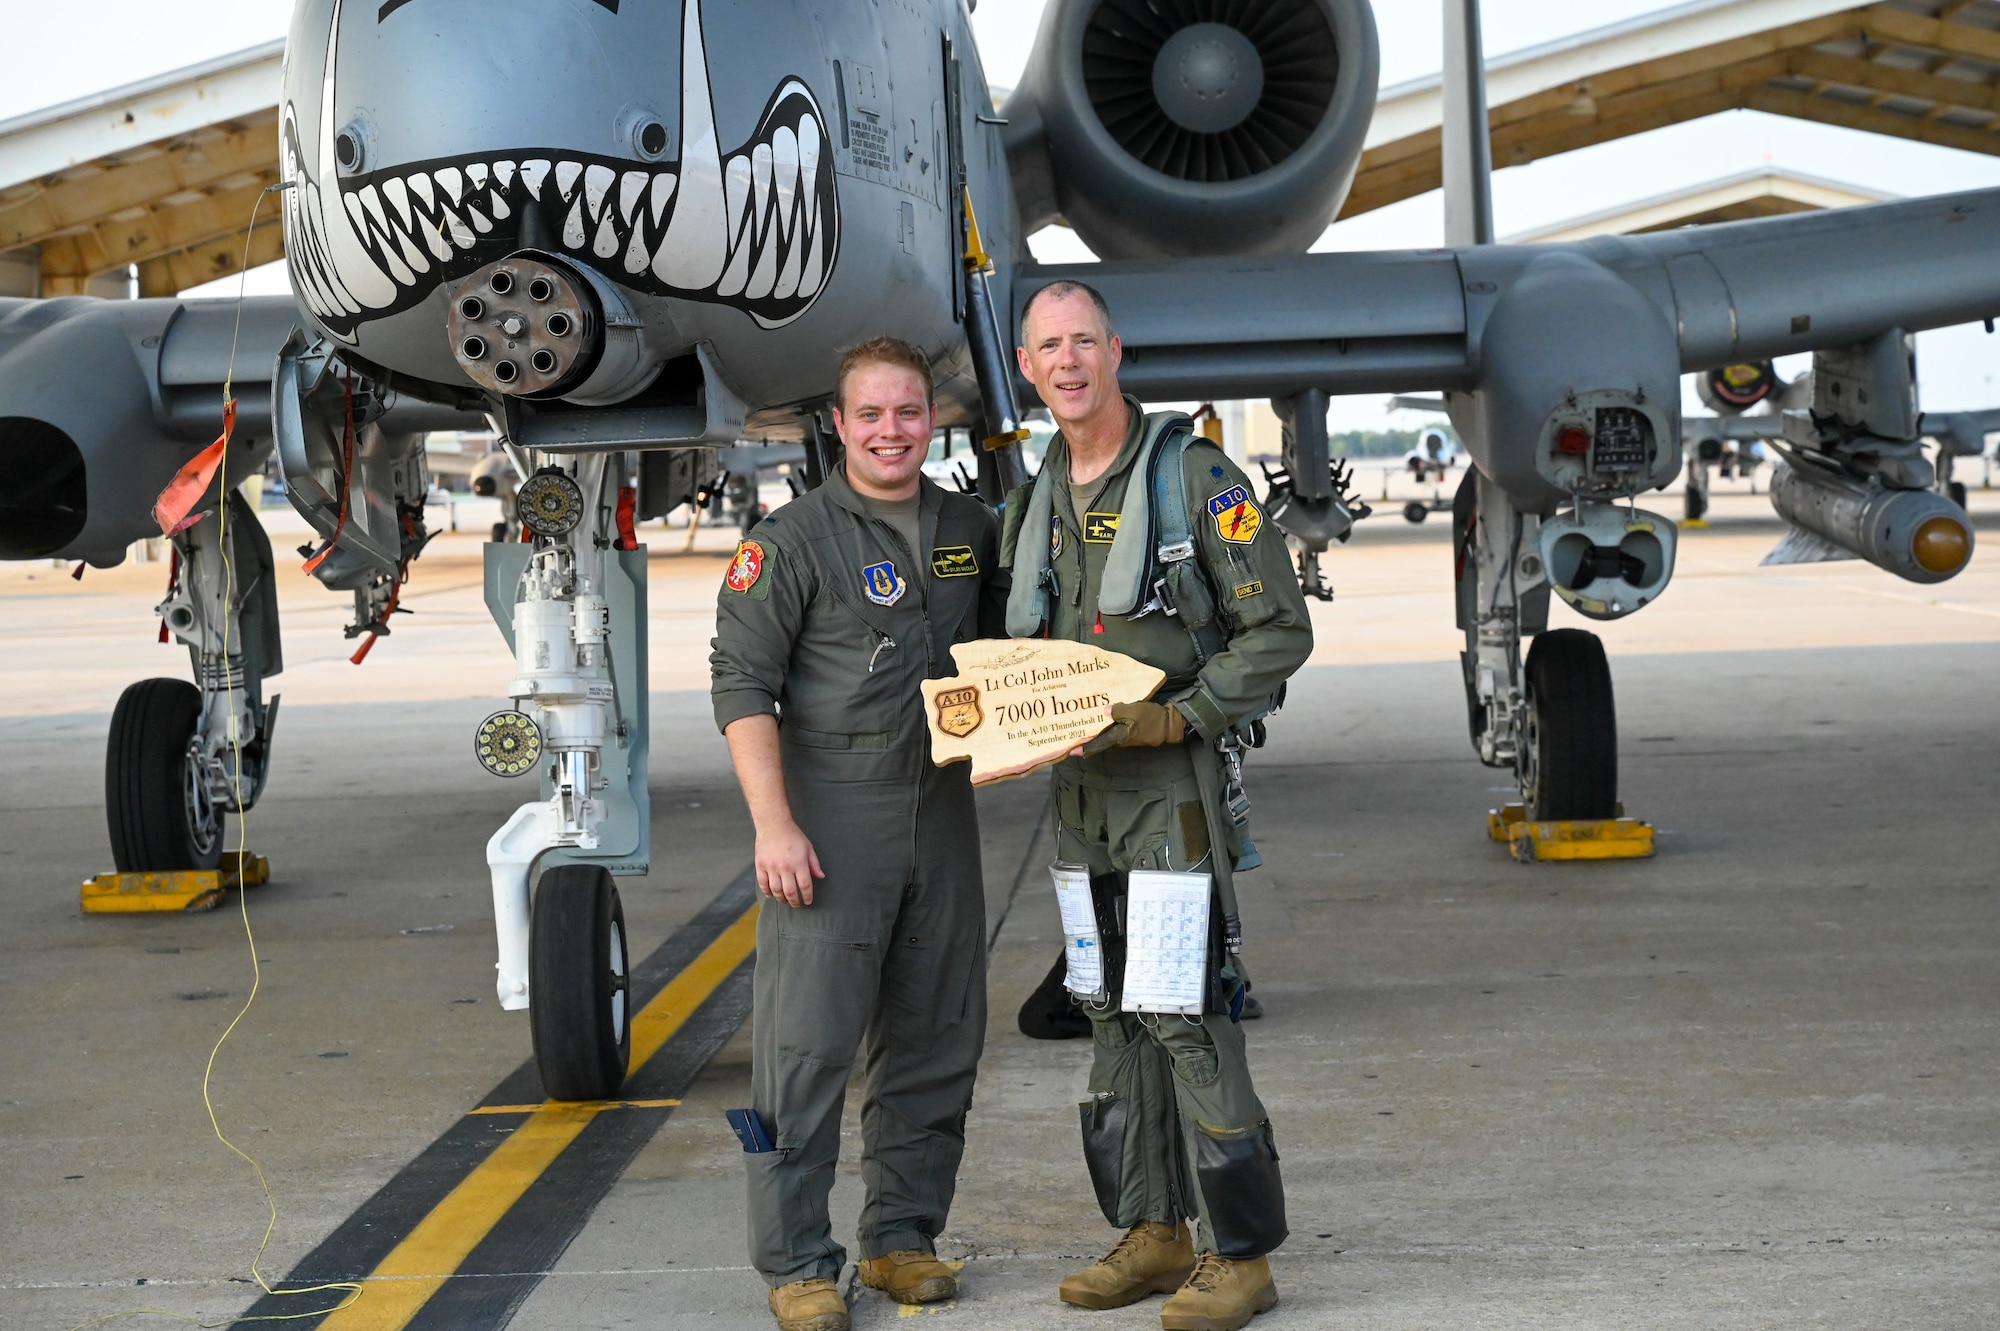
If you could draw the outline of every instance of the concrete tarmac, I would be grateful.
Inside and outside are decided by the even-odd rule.
[[[1643,863],[1519,866],[1484,838],[1483,815],[1509,784],[1469,756],[1454,655],[1444,523],[1374,519],[1327,563],[1341,599],[1315,610],[1321,645],[1251,770],[1252,818],[1267,867],[1242,880],[1249,960],[1270,1015],[1250,1028],[1251,1058],[1283,1152],[1293,1238],[1272,1261],[1283,1300],[1259,1327],[1988,1328],[2000,1303],[2000,903],[1986,818],[2000,775],[2000,559],[1989,550],[1943,588],[1912,587],[1858,563],[1758,569],[1778,530],[1762,500],[1723,498],[1711,529],[1685,534],[1677,580],[1656,608],[1604,629],[1617,685],[1624,801],[1660,828],[1660,855]],[[259,1270],[274,1281],[528,1056],[526,1021],[495,1007],[483,840],[527,792],[480,773],[468,745],[507,661],[478,601],[476,544],[446,537],[418,566],[407,617],[361,668],[346,665],[341,603],[283,568],[287,658],[277,774],[249,829],[275,876],[247,899],[262,974],[256,999],[214,1062],[212,1102],[225,1133],[264,1167],[279,1214]],[[214,1137],[200,1088],[210,1049],[249,996],[254,974],[237,905],[199,916],[82,917],[74,884],[107,866],[101,803],[103,729],[120,687],[147,674],[184,674],[185,656],[150,642],[162,565],[86,573],[0,565],[11,652],[0,668],[0,728],[13,759],[0,779],[0,1067],[0,1326],[58,1328],[148,1307],[215,1322],[244,1311],[268,1214],[256,1174]],[[1020,1038],[1012,1011],[1057,952],[1041,779],[982,792],[994,1011],[946,1255],[965,1261],[963,1297],[929,1313],[972,1327],[1156,1327],[1158,1300],[1105,1314],[1059,1308],[1054,1282],[1114,1238],[1089,1197],[1074,1125],[1089,1049]],[[721,1110],[748,1102],[747,1027],[721,1052],[511,1320],[514,1328],[769,1327],[760,1281],[745,1266],[740,1153]],[[750,832],[702,691],[711,599],[732,539],[706,530],[693,553],[652,532],[655,871],[622,887],[636,956],[693,916],[749,862]],[[835,1231],[849,1242],[860,1192],[851,1112]],[[856,1326],[887,1326],[902,1310],[857,1289]]]

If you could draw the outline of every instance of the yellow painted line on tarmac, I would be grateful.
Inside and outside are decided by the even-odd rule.
[[[601,1111],[628,1103],[599,1101],[523,1106],[531,1115],[424,1218],[371,1272],[361,1297],[320,1322],[321,1331],[402,1331],[519,1199]],[[755,948],[757,907],[753,905],[633,1017],[630,1066],[643,1067]],[[515,1107],[489,1108],[483,1112],[509,1112]]]
[[[532,1104],[482,1106],[466,1111],[473,1115],[529,1114],[571,1103],[549,1101]],[[620,1100],[596,1102],[586,1102],[599,1111],[642,1108],[677,1107],[683,1102],[678,1099],[647,1099],[643,1100]]]

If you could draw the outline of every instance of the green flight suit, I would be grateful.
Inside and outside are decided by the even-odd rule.
[[[1001,557],[1017,581],[1032,576],[1040,557],[1027,558],[1027,541],[1048,541],[1053,584],[1045,633],[1121,652],[1163,669],[1168,677],[1155,699],[1175,704],[1187,719],[1188,741],[1177,746],[1116,748],[1053,768],[1055,834],[1059,860],[1088,865],[1094,877],[1144,869],[1206,871],[1227,882],[1239,845],[1212,846],[1212,828],[1234,842],[1235,823],[1201,792],[1223,786],[1215,740],[1235,723],[1260,711],[1312,651],[1311,623],[1283,535],[1251,497],[1248,480],[1215,445],[1197,438],[1182,455],[1185,492],[1196,552],[1218,605],[1228,643],[1205,664],[1180,618],[1159,611],[1124,617],[1100,613],[1097,602],[1106,564],[1130,488],[1146,484],[1135,468],[1146,426],[1140,405],[1128,397],[1133,426],[1089,512],[1075,513],[1070,500],[1068,447],[1059,433],[1044,458],[1044,474],[1056,487],[1050,531],[1022,532],[1029,490],[1017,490],[1007,503]],[[1282,1189],[1270,1126],[1249,1074],[1241,1025],[1226,1014],[1189,1016],[1122,1013],[1115,993],[1103,1008],[1086,1004],[1095,1037],[1089,1101],[1081,1106],[1086,1158],[1105,1218],[1118,1227],[1198,1217],[1197,1249],[1236,1258],[1259,1257],[1277,1247],[1285,1235]]]
[[[825,873],[808,907],[766,902],[759,918],[754,991],[752,1099],[777,1149],[746,1155],[752,1261],[772,1287],[810,1278],[838,1279],[847,1252],[832,1236],[826,1203],[837,1165],[843,1096],[858,1051],[863,1049],[863,1205],[858,1236],[863,1258],[934,1246],[952,1200],[985,1022],[985,938],[979,837],[968,765],[933,765],[919,680],[952,674],[951,644],[1001,634],[1008,577],[997,559],[998,521],[978,500],[921,483],[920,551],[911,552],[889,523],[872,516],[838,470],[823,486],[774,512],[746,537],[719,593],[711,695],[718,727],[760,712],[778,716],[785,784],[794,818],[814,845]]]

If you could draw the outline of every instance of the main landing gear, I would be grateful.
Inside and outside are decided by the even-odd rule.
[[[212,513],[172,539],[175,572],[168,595],[158,608],[167,631],[188,648],[195,682],[166,678],[143,679],[124,690],[114,711],[107,745],[105,785],[107,824],[115,868],[120,874],[216,869],[222,860],[226,815],[252,808],[264,786],[279,699],[263,700],[264,681],[282,670],[271,547],[256,515],[240,494],[231,494],[225,514]]]
[[[1540,519],[1514,510],[1504,490],[1474,469],[1461,484],[1452,508],[1458,621],[1468,644],[1461,656],[1472,744],[1486,765],[1513,768],[1527,819],[1537,822],[1612,819],[1619,809],[1615,705],[1607,659],[1598,636],[1581,629],[1547,630],[1551,584],[1541,551]],[[1523,665],[1521,647],[1524,635],[1535,638]]]

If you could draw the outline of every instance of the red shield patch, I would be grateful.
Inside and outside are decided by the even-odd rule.
[[[741,542],[725,577],[725,585],[732,591],[746,593],[756,584],[764,569],[766,556],[763,548],[758,542],[745,540]]]

